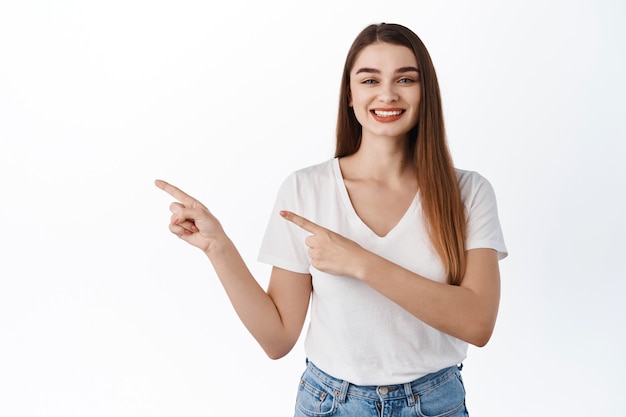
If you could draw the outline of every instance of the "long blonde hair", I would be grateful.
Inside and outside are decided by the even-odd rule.
[[[465,271],[465,254],[466,216],[459,189],[457,177],[447,143],[439,87],[434,67],[428,51],[418,36],[403,25],[382,23],[368,26],[355,39],[347,55],[342,77],[336,135],[336,158],[353,154],[360,148],[362,129],[358,122],[350,105],[350,72],[360,51],[371,43],[382,42],[405,46],[413,51],[417,60],[422,84],[418,123],[409,134],[409,151],[412,155],[425,218],[431,241],[445,268],[448,282],[453,285],[460,285]]]

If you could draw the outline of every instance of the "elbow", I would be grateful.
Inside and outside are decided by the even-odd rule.
[[[477,347],[481,348],[487,345],[492,336],[494,328],[495,323],[491,320],[487,320],[486,322],[473,326],[471,330],[466,334],[465,341]]]
[[[487,333],[489,334],[478,334],[474,336],[471,340],[467,340],[467,342],[477,347],[481,348],[487,345],[491,337],[491,333]]]
[[[480,348],[486,346],[490,339],[493,333],[493,326],[486,326],[481,329],[477,329],[477,331],[472,335],[471,340],[468,340],[468,343]]]
[[[272,360],[277,360],[282,358],[287,355],[288,352],[271,351],[265,350],[266,355]]]
[[[257,342],[261,347],[266,355],[273,360],[277,360],[282,358],[288,354],[294,347],[298,339],[297,335],[292,335],[274,332],[274,333],[263,338],[256,338]]]
[[[277,360],[282,358],[288,354],[291,350],[293,346],[292,345],[284,346],[275,345],[271,346],[263,346],[263,349],[267,356],[272,360]]]

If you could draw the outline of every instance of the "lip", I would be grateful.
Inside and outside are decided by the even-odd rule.
[[[370,113],[374,120],[383,123],[388,123],[396,121],[400,119],[405,113],[405,109],[399,108],[375,108],[370,110]],[[396,115],[386,116],[381,116],[376,114],[376,112],[400,112]]]

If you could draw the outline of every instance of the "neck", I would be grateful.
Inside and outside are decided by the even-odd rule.
[[[369,178],[381,181],[392,181],[402,178],[414,178],[413,157],[409,153],[407,145],[407,139],[377,138],[362,137],[360,149],[354,154],[344,158],[344,164],[353,175],[362,178]]]

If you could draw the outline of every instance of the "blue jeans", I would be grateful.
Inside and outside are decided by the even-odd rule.
[[[335,378],[323,372],[312,363],[307,361],[307,367],[301,378],[296,401],[295,417],[324,417],[328,416],[341,417],[355,416],[366,417],[467,417],[468,413],[465,404],[465,392],[459,366],[453,366],[425,376],[409,383],[385,386],[359,386]]]

